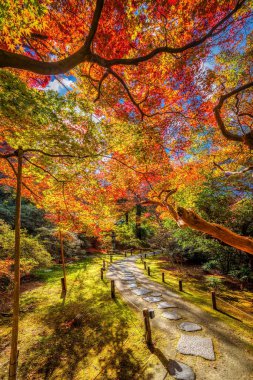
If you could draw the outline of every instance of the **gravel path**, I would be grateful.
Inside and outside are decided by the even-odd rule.
[[[233,380],[248,380],[253,379],[253,358],[245,351],[243,341],[229,327],[196,306],[184,300],[177,294],[163,286],[152,281],[152,278],[145,276],[136,265],[136,261],[141,255],[135,255],[111,264],[107,272],[107,278],[115,280],[116,286],[125,300],[135,305],[141,313],[143,308],[155,309],[155,318],[151,321],[152,329],[158,329],[164,337],[161,350],[156,348],[154,353],[160,361],[156,368],[150,368],[147,377],[143,373],[143,379],[158,380],[172,379],[185,380]]]

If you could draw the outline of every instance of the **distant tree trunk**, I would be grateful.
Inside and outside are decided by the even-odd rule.
[[[129,222],[129,214],[127,211],[125,214],[125,222],[128,226]]]
[[[137,238],[141,240],[142,238],[141,224],[141,220],[142,206],[140,204],[136,204],[136,238]]]
[[[62,265],[63,275],[65,291],[67,290],[66,274],[65,259],[64,252],[63,239],[61,229],[59,233],[60,239],[60,245],[61,257]]]
[[[20,291],[20,238],[21,216],[21,204],[22,182],[22,165],[23,151],[20,147],[17,151],[18,160],[17,183],[16,205],[15,212],[15,241],[14,276],[14,282],[13,305],[13,321],[12,326],[11,349],[9,367],[9,380],[17,379],[18,350],[18,340],[19,318],[19,313]]]

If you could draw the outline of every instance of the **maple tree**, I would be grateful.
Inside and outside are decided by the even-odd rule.
[[[123,118],[129,117],[135,123],[139,116],[150,124],[144,131],[148,134],[157,134],[158,144],[175,155],[183,155],[193,141],[193,130],[198,136],[205,122],[212,128],[215,123],[214,116],[223,135],[228,139],[239,142],[251,147],[251,131],[235,133],[226,127],[221,112],[227,101],[242,93],[248,95],[247,90],[251,88],[251,82],[241,85],[241,78],[235,83],[236,87],[218,97],[212,95],[211,87],[215,85],[216,78],[204,75],[196,83],[196,71],[201,75],[201,66],[208,58],[218,44],[220,49],[237,50],[243,38],[237,30],[246,25],[252,14],[251,2],[244,0],[234,1],[192,2],[188,1],[152,2],[129,1],[124,5],[118,1],[105,1],[99,0],[93,5],[87,3],[77,7],[76,1],[63,3],[60,7],[53,1],[37,2],[31,7],[24,3],[21,14],[8,1],[2,15],[3,42],[0,59],[2,67],[6,67],[23,70],[21,76],[31,83],[44,86],[50,79],[49,75],[55,75],[73,71],[84,98],[91,94],[100,102],[94,110],[97,115],[103,113],[106,106],[113,110],[115,116]],[[247,109],[249,102],[248,97],[246,103],[241,99],[239,103],[243,103],[240,113],[240,123],[251,117]],[[19,33],[13,28],[14,23],[23,25]],[[169,140],[169,135],[173,138],[166,149],[164,142]],[[129,156],[120,162],[129,163]],[[46,75],[44,79],[36,74]],[[6,18],[12,21],[7,24]],[[201,80],[204,87],[200,88]],[[170,81],[164,79],[170,76]],[[113,160],[118,157],[114,154]]]
[[[251,238],[241,236],[222,226],[208,222],[188,208],[194,207],[195,195],[210,171],[215,175],[242,176],[253,170],[249,149],[253,148],[252,123],[252,81],[251,77],[252,47],[252,0],[179,1],[99,0],[95,2],[72,0],[13,1],[7,0],[0,10],[0,27],[2,35],[0,49],[1,85],[1,161],[2,183],[13,187],[18,177],[16,228],[16,282],[14,320],[18,318],[19,276],[19,238],[21,185],[23,185],[23,194],[44,207],[50,219],[58,223],[60,234],[71,229],[98,234],[112,229],[118,217],[136,205],[153,204],[162,212],[166,211],[181,226],[187,226],[215,237],[232,246],[253,254],[253,242]],[[75,89],[63,98],[51,92],[32,90],[9,72],[16,74],[31,87],[45,88],[53,78],[63,84],[66,77],[75,78]],[[15,349],[11,362],[16,363]],[[138,212],[137,224],[141,223]]]

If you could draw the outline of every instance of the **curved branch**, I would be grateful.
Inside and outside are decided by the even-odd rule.
[[[126,91],[131,101],[141,114],[141,115],[142,120],[144,116],[146,116],[145,114],[140,107],[139,103],[136,102],[131,93],[128,87],[124,81],[115,71],[110,68],[109,70],[108,68],[108,72],[114,76],[122,85]]]
[[[198,231],[205,233],[214,237],[233,247],[253,255],[253,239],[239,235],[228,229],[218,224],[208,222],[192,211],[191,210],[187,210],[179,206],[177,210],[179,216],[185,223],[189,227]]]
[[[242,7],[247,0],[242,0],[238,1],[234,8],[215,25],[205,35],[198,39],[179,47],[171,47],[165,46],[154,49],[149,53],[140,57],[115,59],[107,60],[96,54],[91,53],[90,48],[93,39],[96,33],[100,17],[103,7],[103,0],[97,0],[96,6],[89,33],[83,46],[73,54],[61,60],[54,62],[44,62],[19,54],[0,50],[0,67],[6,67],[26,70],[43,75],[51,75],[64,74],[78,65],[83,62],[93,62],[103,67],[108,68],[117,65],[138,65],[139,63],[147,61],[159,54],[164,53],[177,54],[198,46],[227,28],[227,25],[220,27]]]
[[[230,92],[226,94],[221,96],[217,105],[213,109],[217,123],[224,137],[228,139],[233,141],[242,142],[246,145],[247,145],[251,148],[253,148],[253,133],[251,132],[248,133],[244,135],[240,135],[232,133],[233,132],[228,131],[223,120],[221,116],[221,109],[225,101],[231,97],[249,88],[253,87],[253,82],[250,82],[246,84],[237,88]]]

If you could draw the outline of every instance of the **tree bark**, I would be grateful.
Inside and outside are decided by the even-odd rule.
[[[13,319],[12,326],[11,349],[9,367],[9,380],[13,380],[17,378],[18,349],[18,340],[19,318],[19,312],[20,290],[20,238],[21,216],[21,204],[22,182],[22,165],[23,151],[20,147],[16,153],[18,157],[17,185],[16,203],[15,218],[15,247],[14,270],[14,283],[13,306]]]
[[[181,207],[178,207],[177,212],[180,219],[189,227],[212,236],[216,238],[233,247],[253,255],[253,239],[237,234],[225,227],[218,224],[208,222],[192,211],[191,210],[187,210]]]

